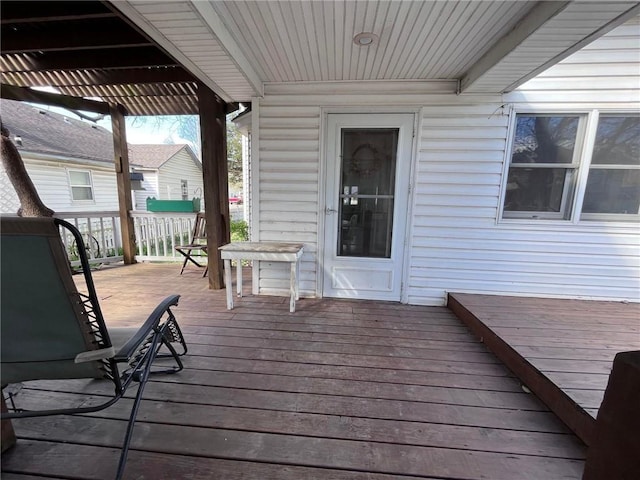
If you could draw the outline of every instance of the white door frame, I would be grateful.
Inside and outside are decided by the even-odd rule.
[[[410,158],[404,174],[408,175],[408,190],[406,194],[406,219],[404,230],[396,231],[396,238],[404,234],[404,244],[402,248],[402,257],[395,260],[397,269],[401,273],[399,298],[393,299],[404,303],[408,302],[407,279],[409,271],[409,257],[412,243],[410,237],[413,223],[412,219],[414,183],[414,174],[417,156],[418,140],[416,133],[419,127],[420,109],[416,108],[399,109],[395,108],[374,108],[368,107],[332,108],[321,108],[320,143],[320,150],[318,212],[318,241],[316,283],[316,297],[323,297],[324,288],[325,248],[327,248],[325,237],[325,229],[334,221],[327,218],[325,211],[327,207],[327,200],[326,195],[327,187],[328,143],[330,135],[328,131],[329,115],[333,114],[356,115],[413,115],[411,146],[409,152]],[[394,207],[394,216],[398,213]]]

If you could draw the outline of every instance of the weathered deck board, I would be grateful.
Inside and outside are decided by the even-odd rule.
[[[640,350],[640,304],[629,303],[527,298],[451,293],[449,297],[449,306],[486,344],[527,385],[574,431],[587,443],[591,441],[595,426],[595,419],[605,391],[614,356],[618,351]]]
[[[308,436],[360,440],[374,440],[378,442],[479,450],[500,453],[512,453],[530,455],[542,455],[563,458],[570,454],[579,460],[583,452],[581,445],[570,436],[553,433],[495,429],[443,424],[358,417],[346,417],[338,415],[243,408],[239,409],[227,406],[174,403],[167,405],[163,402],[148,400],[140,412],[140,420],[154,423],[183,424],[203,427],[302,435]],[[30,409],[55,402],[69,404],[100,401],[98,396],[41,391],[32,393],[28,405]],[[125,420],[131,407],[131,399],[126,399],[107,411],[91,415],[107,418]]]
[[[510,480],[527,471],[532,472],[531,478],[561,478],[578,473],[582,466],[580,461],[539,456],[514,454],[507,455],[475,450],[417,446],[406,443],[387,443],[376,441],[362,441],[312,437],[305,435],[265,433],[259,432],[141,422],[132,441],[132,449],[164,453],[171,455],[188,455],[337,469],[366,471],[394,475],[430,475],[442,477],[464,478],[471,472],[482,471],[487,478]],[[76,442],[107,447],[117,446],[126,426],[126,422],[102,418],[63,417],[58,419],[44,418],[22,421],[25,438],[45,440],[63,441],[73,436]]]
[[[432,479],[517,479],[581,478],[585,447],[537,398],[522,391],[515,377],[486,350],[447,309],[409,306],[390,303],[323,299],[301,299],[294,314],[288,312],[286,297],[251,297],[244,297],[233,311],[227,311],[224,291],[208,291],[207,282],[196,273],[179,276],[176,265],[140,265],[101,270],[94,275],[106,318],[112,325],[133,325],[143,320],[155,304],[170,292],[183,295],[175,312],[191,345],[183,373],[154,377],[146,387],[127,468],[127,478],[164,479],[338,479],[351,480]],[[80,417],[55,417],[15,421],[19,444],[2,458],[3,477],[32,480],[29,476],[58,478],[105,479],[113,477],[132,393],[108,410]],[[104,382],[37,382],[24,388],[19,396],[27,407],[55,403],[86,403],[109,394]]]
[[[343,470],[321,469],[289,465],[232,460],[217,458],[196,457],[189,455],[168,455],[160,453],[133,450],[129,456],[127,471],[136,472],[136,478],[154,480],[173,480],[187,478],[191,480],[211,480],[217,478],[227,480],[291,480],[328,478],[338,480],[400,480],[417,478],[374,474],[367,472],[355,472]],[[71,478],[80,478],[90,480],[102,480],[114,477],[119,453],[116,449],[90,446],[28,440],[23,442],[24,456],[8,467],[3,463],[3,468],[28,468],[47,476],[62,476],[66,479]],[[37,463],[30,461],[34,458],[39,458]],[[3,480],[7,471],[3,469]],[[430,477],[420,477],[430,480]]]

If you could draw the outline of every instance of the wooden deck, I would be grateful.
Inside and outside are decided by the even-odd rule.
[[[94,274],[108,323],[122,325],[139,323],[159,300],[171,292],[183,295],[176,312],[191,347],[183,373],[153,378],[147,387],[136,427],[125,478],[140,479],[285,479],[356,479],[379,480],[427,478],[450,479],[580,479],[586,448],[536,397],[523,391],[519,382],[448,309],[410,306],[383,302],[301,299],[294,314],[289,314],[287,297],[251,297],[249,281],[245,289],[248,296],[237,302],[234,310],[227,312],[224,291],[211,291],[194,268],[179,277],[177,265],[141,265],[105,269]],[[113,478],[130,400],[126,399],[105,411],[81,417],[55,417],[14,421],[19,444],[2,456],[2,480],[45,478],[104,479]],[[17,397],[26,406],[70,400],[80,403],[105,392],[103,383],[70,381],[59,387],[48,381],[24,388]]]
[[[568,300],[461,294],[449,294],[449,306],[484,342],[491,351],[507,366],[589,446],[593,438],[597,413],[603,398],[615,354],[621,351],[640,350],[640,304],[633,303]]]

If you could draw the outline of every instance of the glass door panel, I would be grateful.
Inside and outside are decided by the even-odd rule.
[[[395,178],[399,132],[399,128],[342,128],[341,133],[340,155],[341,161],[341,180],[339,194],[339,215],[337,256],[382,258],[390,258],[391,252],[395,188]]]

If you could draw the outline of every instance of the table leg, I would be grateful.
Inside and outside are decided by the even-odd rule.
[[[299,292],[300,272],[300,261],[299,258],[297,262],[296,260],[296,280],[295,284],[296,294],[296,300],[299,300],[300,296],[299,297]]]
[[[225,286],[226,291],[227,305],[227,309],[229,310],[233,309],[232,281],[231,266],[231,262],[229,259],[225,259],[224,262]]]
[[[290,312],[293,313],[295,312],[296,294],[296,286],[297,282],[296,269],[297,262],[291,262],[291,267],[290,290]]]
[[[1,442],[2,452],[6,451],[13,446],[16,442],[16,438],[12,424],[11,420],[1,420]],[[7,412],[7,409],[3,392],[0,392],[1,397],[2,395],[1,406],[2,413]]]
[[[237,259],[236,269],[237,279],[237,295],[238,297],[242,297],[242,261],[241,259]]]

